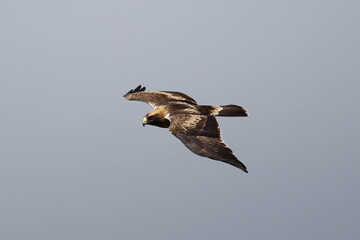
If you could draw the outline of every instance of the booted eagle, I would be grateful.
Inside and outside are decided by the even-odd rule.
[[[144,102],[149,104],[155,109],[147,113],[143,119],[143,126],[148,125],[152,125],[163,128],[168,128],[171,133],[176,137],[189,149],[194,153],[198,155],[230,164],[248,173],[246,166],[235,157],[232,151],[221,138],[220,128],[215,116],[235,116],[244,117],[249,116],[243,107],[236,105],[215,106],[203,105],[198,105],[194,99],[181,92],[163,91],[145,91],[145,87],[138,86],[138,87],[129,91],[124,97],[128,100],[132,100]]]

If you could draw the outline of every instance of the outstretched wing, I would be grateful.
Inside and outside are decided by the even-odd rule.
[[[215,117],[202,115],[182,114],[176,114],[172,116],[169,116],[170,124],[169,131],[175,136],[189,149],[195,154],[224,162],[232,165],[246,172],[247,172],[246,166],[235,157],[232,151],[221,138],[221,134],[220,129]]]
[[[131,90],[126,94],[123,96],[128,100],[132,100],[144,102],[149,104],[154,107],[159,105],[166,104],[172,102],[185,102],[190,104],[197,105],[197,102],[192,98],[183,93],[178,92],[166,91],[145,91],[145,87],[141,87],[141,85],[140,85],[136,88]]]

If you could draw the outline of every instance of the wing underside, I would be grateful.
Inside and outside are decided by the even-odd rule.
[[[209,116],[184,114],[178,114],[170,117],[170,124],[169,131],[175,136],[190,150],[197,155],[224,162],[230,164],[247,172],[246,166],[236,158],[232,151],[221,138],[220,129],[215,117]]]

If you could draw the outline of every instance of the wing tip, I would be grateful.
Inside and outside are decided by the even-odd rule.
[[[237,166],[233,165],[236,167],[240,169],[246,173],[248,173],[248,171],[245,165],[241,166],[235,165]]]
[[[146,88],[144,85],[143,87],[140,85],[136,87],[137,88],[132,89],[123,96],[124,97],[125,97],[129,94],[135,93],[137,92],[141,92],[146,90]]]
[[[234,159],[231,161],[226,161],[224,162],[228,163],[233,166],[240,169],[246,173],[248,173],[247,167],[240,161],[238,159]]]

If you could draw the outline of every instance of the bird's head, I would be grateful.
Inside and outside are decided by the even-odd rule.
[[[170,123],[168,119],[162,118],[161,117],[159,114],[155,114],[149,113],[145,115],[142,121],[142,124],[143,126],[148,125],[152,125],[160,127],[165,128],[169,127]]]
[[[145,125],[150,124],[153,122],[153,117],[148,114],[146,114],[143,119],[142,122],[143,127],[145,127]]]

